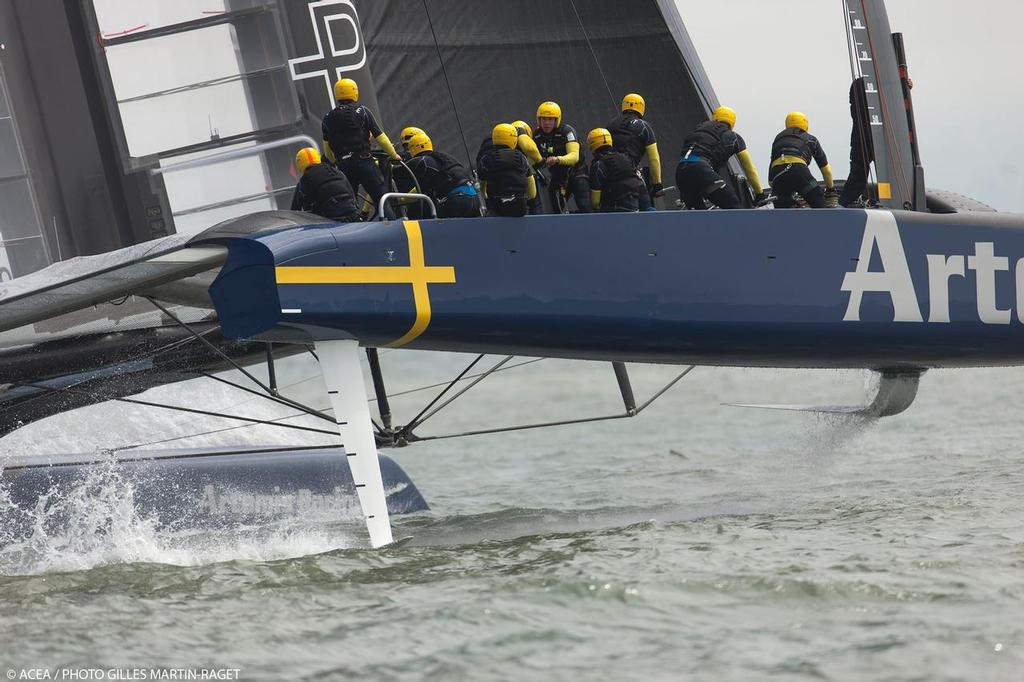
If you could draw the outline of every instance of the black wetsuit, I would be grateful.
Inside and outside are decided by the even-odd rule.
[[[482,149],[477,161],[480,179],[486,186],[486,205],[490,215],[521,217],[527,215],[527,179],[531,172],[527,158],[518,150],[492,144],[489,149]]]
[[[328,163],[319,163],[308,166],[297,184],[290,209],[311,212],[332,220],[347,222],[357,220],[358,211],[353,190],[346,176]]]
[[[648,192],[632,160],[625,152],[606,147],[596,151],[590,167],[589,177],[592,190],[601,190],[601,206],[594,209],[604,212],[635,212],[641,210],[640,196]]]
[[[479,217],[481,213],[478,195],[467,171],[455,158],[445,153],[434,151],[427,151],[412,158],[407,164],[416,177],[420,190],[432,198],[435,203],[440,218],[466,217]]]
[[[589,196],[590,187],[584,151],[581,144],[579,152],[579,161],[571,167],[559,164],[547,167],[550,174],[550,183],[548,191],[552,212],[558,213],[570,195],[574,198],[578,212],[585,213],[591,211]],[[567,152],[567,142],[580,142],[573,126],[562,124],[553,129],[550,133],[544,133],[539,127],[534,133],[534,140],[543,158],[555,156],[564,156]]]
[[[821,169],[828,164],[827,158],[816,137],[795,126],[784,130],[776,137],[772,149],[772,165],[769,172],[769,182],[776,197],[774,204],[775,208],[792,208],[796,205],[792,197],[793,193],[797,193],[813,208],[822,208],[826,206],[824,192],[811,173],[808,165],[813,159]],[[777,164],[776,160],[783,156],[802,158],[803,163],[798,162]]]
[[[327,140],[335,156],[335,166],[344,173],[355,191],[362,185],[371,197],[376,207],[386,190],[384,175],[370,154],[370,141],[381,134],[382,130],[369,109],[354,102],[343,102],[326,114],[322,120],[322,129],[323,139]]]
[[[627,154],[633,162],[635,166],[639,171],[648,146],[657,142],[653,127],[638,114],[632,111],[627,111],[622,113],[606,126],[612,136],[614,148]],[[651,206],[651,197],[645,180],[645,191],[639,195],[640,210],[648,210]]]
[[[852,124],[850,147],[850,171],[839,200],[841,206],[850,206],[866,193],[869,165],[874,159],[873,146],[870,139],[870,125],[863,77],[853,80],[849,95]]]
[[[725,209],[741,208],[739,199],[728,182],[724,179],[718,170],[725,166],[731,157],[746,149],[745,141],[724,122],[711,120],[700,124],[685,138],[679,163],[676,170],[676,184],[683,201],[689,209],[705,209],[705,196],[719,207]]]

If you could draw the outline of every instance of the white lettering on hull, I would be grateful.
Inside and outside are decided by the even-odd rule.
[[[907,258],[895,217],[890,212],[868,211],[865,228],[856,269],[845,274],[841,290],[851,293],[843,321],[859,321],[863,294],[869,292],[889,294],[892,302],[895,322],[923,322]],[[950,280],[954,277],[965,278],[967,269],[975,272],[977,313],[979,320],[985,324],[1009,325],[1013,316],[1012,309],[999,309],[996,300],[998,273],[1010,271],[1010,259],[1005,256],[996,256],[994,242],[975,242],[973,255],[927,254],[929,307],[928,323],[950,323]],[[1024,257],[1015,263],[1017,319],[1024,324]],[[877,247],[882,269],[874,272],[869,269],[872,254]]]

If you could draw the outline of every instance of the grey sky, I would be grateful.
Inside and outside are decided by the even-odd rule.
[[[955,0],[887,0],[892,30],[904,33],[911,74],[915,84],[913,95],[927,184],[969,195],[1004,211],[1024,211],[1024,172],[1019,161],[1024,143],[1014,124],[1024,119],[1024,96],[1019,63],[1020,26],[1024,23],[1024,3],[1017,0],[985,0],[971,4]],[[819,137],[838,176],[845,177],[848,169],[850,121],[848,105],[849,69],[841,0],[675,0],[721,101],[738,110],[737,130],[745,137],[761,173],[765,176],[771,142],[789,110],[800,109],[809,115],[813,132]]]

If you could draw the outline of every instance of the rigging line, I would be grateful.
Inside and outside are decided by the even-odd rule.
[[[95,392],[83,391],[70,391],[75,393],[101,399],[101,402],[110,401],[153,407],[194,414],[248,422],[254,424],[259,424],[326,434],[337,436],[337,431],[331,431],[304,426],[276,423],[270,420],[264,420],[197,409],[170,405],[130,398],[118,397],[107,397]],[[24,384],[32,387],[50,391],[48,387],[32,384]]]
[[[266,395],[254,389],[249,388],[223,378],[211,374],[207,372],[199,371],[198,375],[230,386],[272,402],[282,405],[300,409],[302,413],[333,423],[335,423],[334,419],[326,414],[311,407],[303,405],[301,408],[298,402],[275,395]]]
[[[574,0],[570,0],[571,5],[588,46],[603,81],[613,107],[616,108],[616,101],[609,84],[604,71],[599,60],[595,49],[592,44],[588,33],[584,25],[580,14],[577,8]]]
[[[405,437],[417,425],[417,421],[435,404],[486,355],[480,354],[453,380],[425,407],[407,424],[398,431],[399,435]]]
[[[264,384],[220,349],[206,339],[195,332],[192,328],[177,317],[154,299],[150,297],[143,297],[181,326],[210,349],[225,360],[241,373],[248,378],[265,391],[268,395],[277,397],[293,407],[302,411],[306,411],[310,409],[303,405],[282,396],[276,395],[274,391],[268,386]]]
[[[439,405],[420,419],[417,423],[417,426],[421,425],[434,415],[478,384],[496,371],[505,364],[515,357],[510,354],[497,363],[490,369],[481,374],[473,381],[447,400]]]
[[[415,437],[409,442],[416,442],[446,439],[477,435],[491,434],[577,424],[632,418],[640,413],[693,370],[697,366],[691,365],[670,381],[637,409],[634,413],[626,412],[621,414],[537,423],[525,425],[478,430],[435,436]]]
[[[117,448],[117,450],[132,449],[147,446],[172,442],[230,431],[251,428],[253,424],[243,424],[234,426],[188,434],[166,439]],[[448,381],[390,394],[388,398],[406,395],[446,385]],[[491,373],[498,373],[542,361],[548,358],[534,358],[529,360],[498,369],[487,370]],[[301,412],[295,414],[282,416],[268,421],[278,422],[290,419],[299,418],[307,415]],[[320,378],[316,376],[293,382],[284,387],[287,388]],[[486,373],[466,375],[463,380],[472,379],[486,375]],[[332,412],[334,408],[326,407],[324,412]],[[638,409],[638,412],[644,408],[647,404]],[[373,398],[368,401],[373,402],[377,398]]]
[[[446,385],[450,381],[444,381],[433,384],[394,393],[388,394],[388,398],[398,397]],[[493,371],[494,373],[506,371],[519,367],[531,364],[547,359],[548,358],[535,358],[530,360],[519,363]],[[482,376],[487,372],[468,375],[462,378],[464,380],[472,379]],[[368,402],[374,402],[377,398],[370,398]]]
[[[474,158],[470,151],[465,133],[459,115],[458,108],[448,76],[443,58],[427,5],[427,0],[422,0],[424,10],[430,30],[449,95],[456,121],[467,157],[467,162],[472,170]]]
[[[179,441],[203,436],[216,434],[234,430],[251,428],[257,424],[242,424],[233,426],[181,435],[164,439],[114,448],[113,451],[134,449],[136,448]],[[279,417],[267,420],[274,423],[268,425],[277,425],[276,423],[291,419],[309,416],[303,413],[296,413],[296,414]],[[339,435],[335,432],[331,432],[335,436]]]

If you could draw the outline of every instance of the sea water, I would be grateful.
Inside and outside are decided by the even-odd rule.
[[[931,371],[923,376],[918,400],[905,414],[878,421],[723,407],[721,402],[861,403],[870,396],[866,372],[697,369],[637,418],[427,442],[391,451],[430,501],[432,512],[393,519],[398,544],[371,551],[357,519],[305,514],[273,525],[204,533],[164,529],[134,511],[132,491],[112,463],[100,464],[80,490],[24,513],[38,525],[30,537],[6,538],[0,550],[0,675],[15,673],[130,675],[131,671],[216,671],[242,679],[695,680],[809,679],[864,680],[1016,680],[1024,677],[1024,485],[1019,408],[1024,370]],[[609,364],[546,360],[491,376],[417,430],[425,436],[623,411]],[[325,444],[329,437],[126,405],[100,405],[29,426],[0,442],[3,458],[49,452],[95,452],[205,433],[158,447],[240,444]],[[204,380],[150,391],[146,398],[270,419],[291,413],[229,387]],[[386,351],[381,357],[390,391],[399,392],[452,378],[473,356]],[[293,360],[282,380],[294,395],[321,408],[327,404],[314,366]],[[649,396],[680,369],[672,367],[630,366],[638,399]],[[413,417],[441,388],[395,398],[396,423]],[[66,529],[47,531],[46,516],[60,512],[75,520]]]

